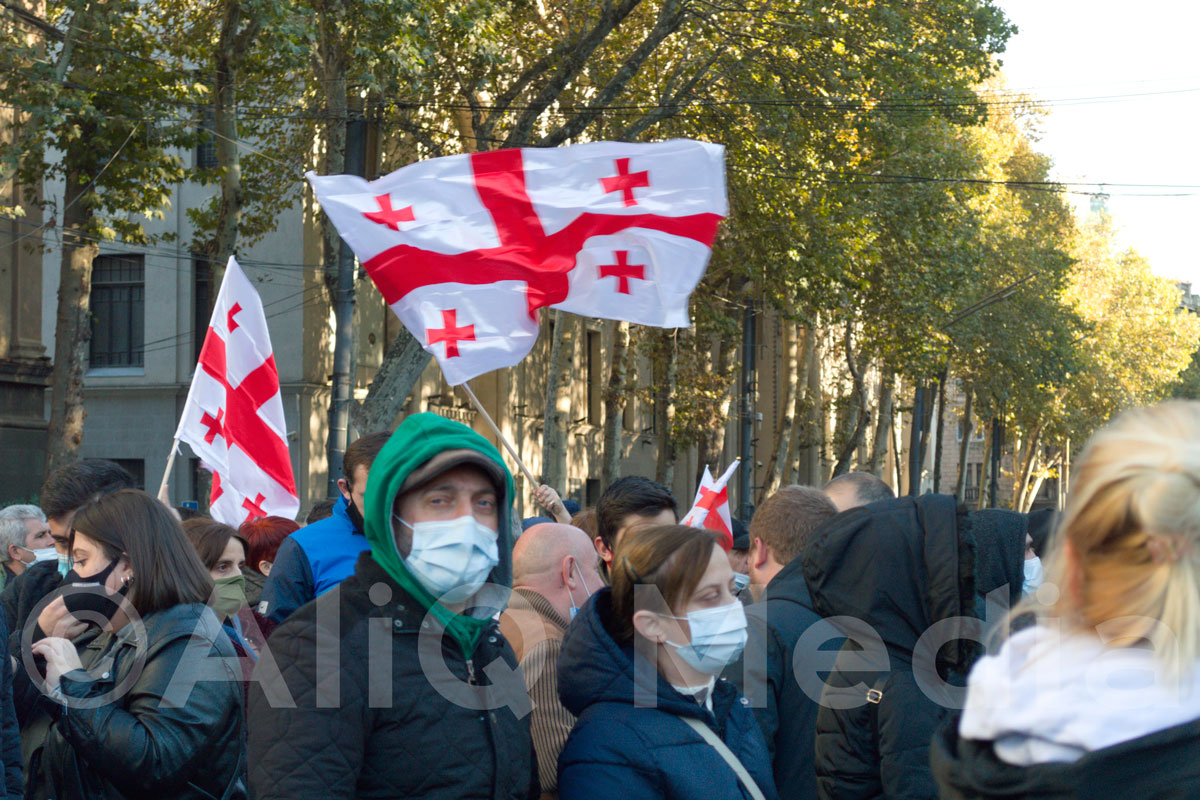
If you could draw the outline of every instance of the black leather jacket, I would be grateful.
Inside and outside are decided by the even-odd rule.
[[[84,668],[62,676],[59,700],[38,696],[36,713],[23,733],[28,798],[169,798],[196,800],[244,798],[244,747],[241,678],[232,645],[211,611],[203,604],[184,604],[144,617],[145,638],[140,640],[135,624],[127,625],[122,631],[82,637],[76,642]]]

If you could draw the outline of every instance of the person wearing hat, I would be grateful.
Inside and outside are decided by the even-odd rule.
[[[727,555],[732,570],[734,574],[735,594],[744,605],[750,605],[753,601],[753,597],[749,589],[751,581],[749,572],[750,544],[749,530],[743,522],[736,518],[732,518],[732,546]]]
[[[466,426],[428,412],[408,416],[375,459],[365,498],[368,551],[361,554],[351,577],[298,610],[276,629],[268,644],[273,660],[260,659],[250,691],[248,758],[252,794],[261,800],[302,797],[343,798],[525,798],[539,795],[529,722],[530,701],[512,649],[500,633],[494,617],[506,604],[512,580],[513,480],[495,447]]]

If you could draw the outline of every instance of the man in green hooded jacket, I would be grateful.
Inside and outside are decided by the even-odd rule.
[[[273,632],[250,689],[248,762],[252,793],[260,800],[276,798],[487,798],[494,800],[538,797],[529,723],[530,702],[512,650],[500,634],[495,618],[506,602],[511,580],[513,480],[494,446],[462,424],[426,412],[407,417],[374,461],[366,496],[366,535],[371,547],[359,557],[353,577],[299,609]]]

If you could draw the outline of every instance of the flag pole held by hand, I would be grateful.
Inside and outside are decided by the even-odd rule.
[[[173,467],[180,442],[180,438],[174,438],[158,494],[157,498],[166,505],[170,506],[168,488],[171,471]]]
[[[531,487],[535,489],[539,486],[539,483],[517,453],[514,447],[500,429],[473,392],[468,382],[464,381],[461,385],[476,408],[487,422],[529,482]]]

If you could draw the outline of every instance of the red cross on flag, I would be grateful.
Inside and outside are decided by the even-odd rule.
[[[719,479],[714,480],[707,465],[691,511],[681,520],[681,524],[699,528],[705,528],[720,533],[720,543],[725,550],[731,550],[733,543],[732,522],[728,496],[727,483],[741,461],[736,459]]]
[[[307,175],[322,206],[395,312],[439,363],[449,383],[456,385],[485,372],[519,363],[532,347],[538,332],[537,309],[552,307],[583,315],[664,327],[688,327],[687,299],[705,271],[719,221],[727,215],[722,146],[687,139],[650,144],[600,142],[559,148],[512,149],[444,157],[415,163],[371,182],[352,176]]]
[[[278,376],[261,299],[233,257],[229,259],[175,438],[185,441],[213,474],[210,502],[212,518],[235,527],[249,520],[273,514],[293,519],[300,507],[289,455]]]

